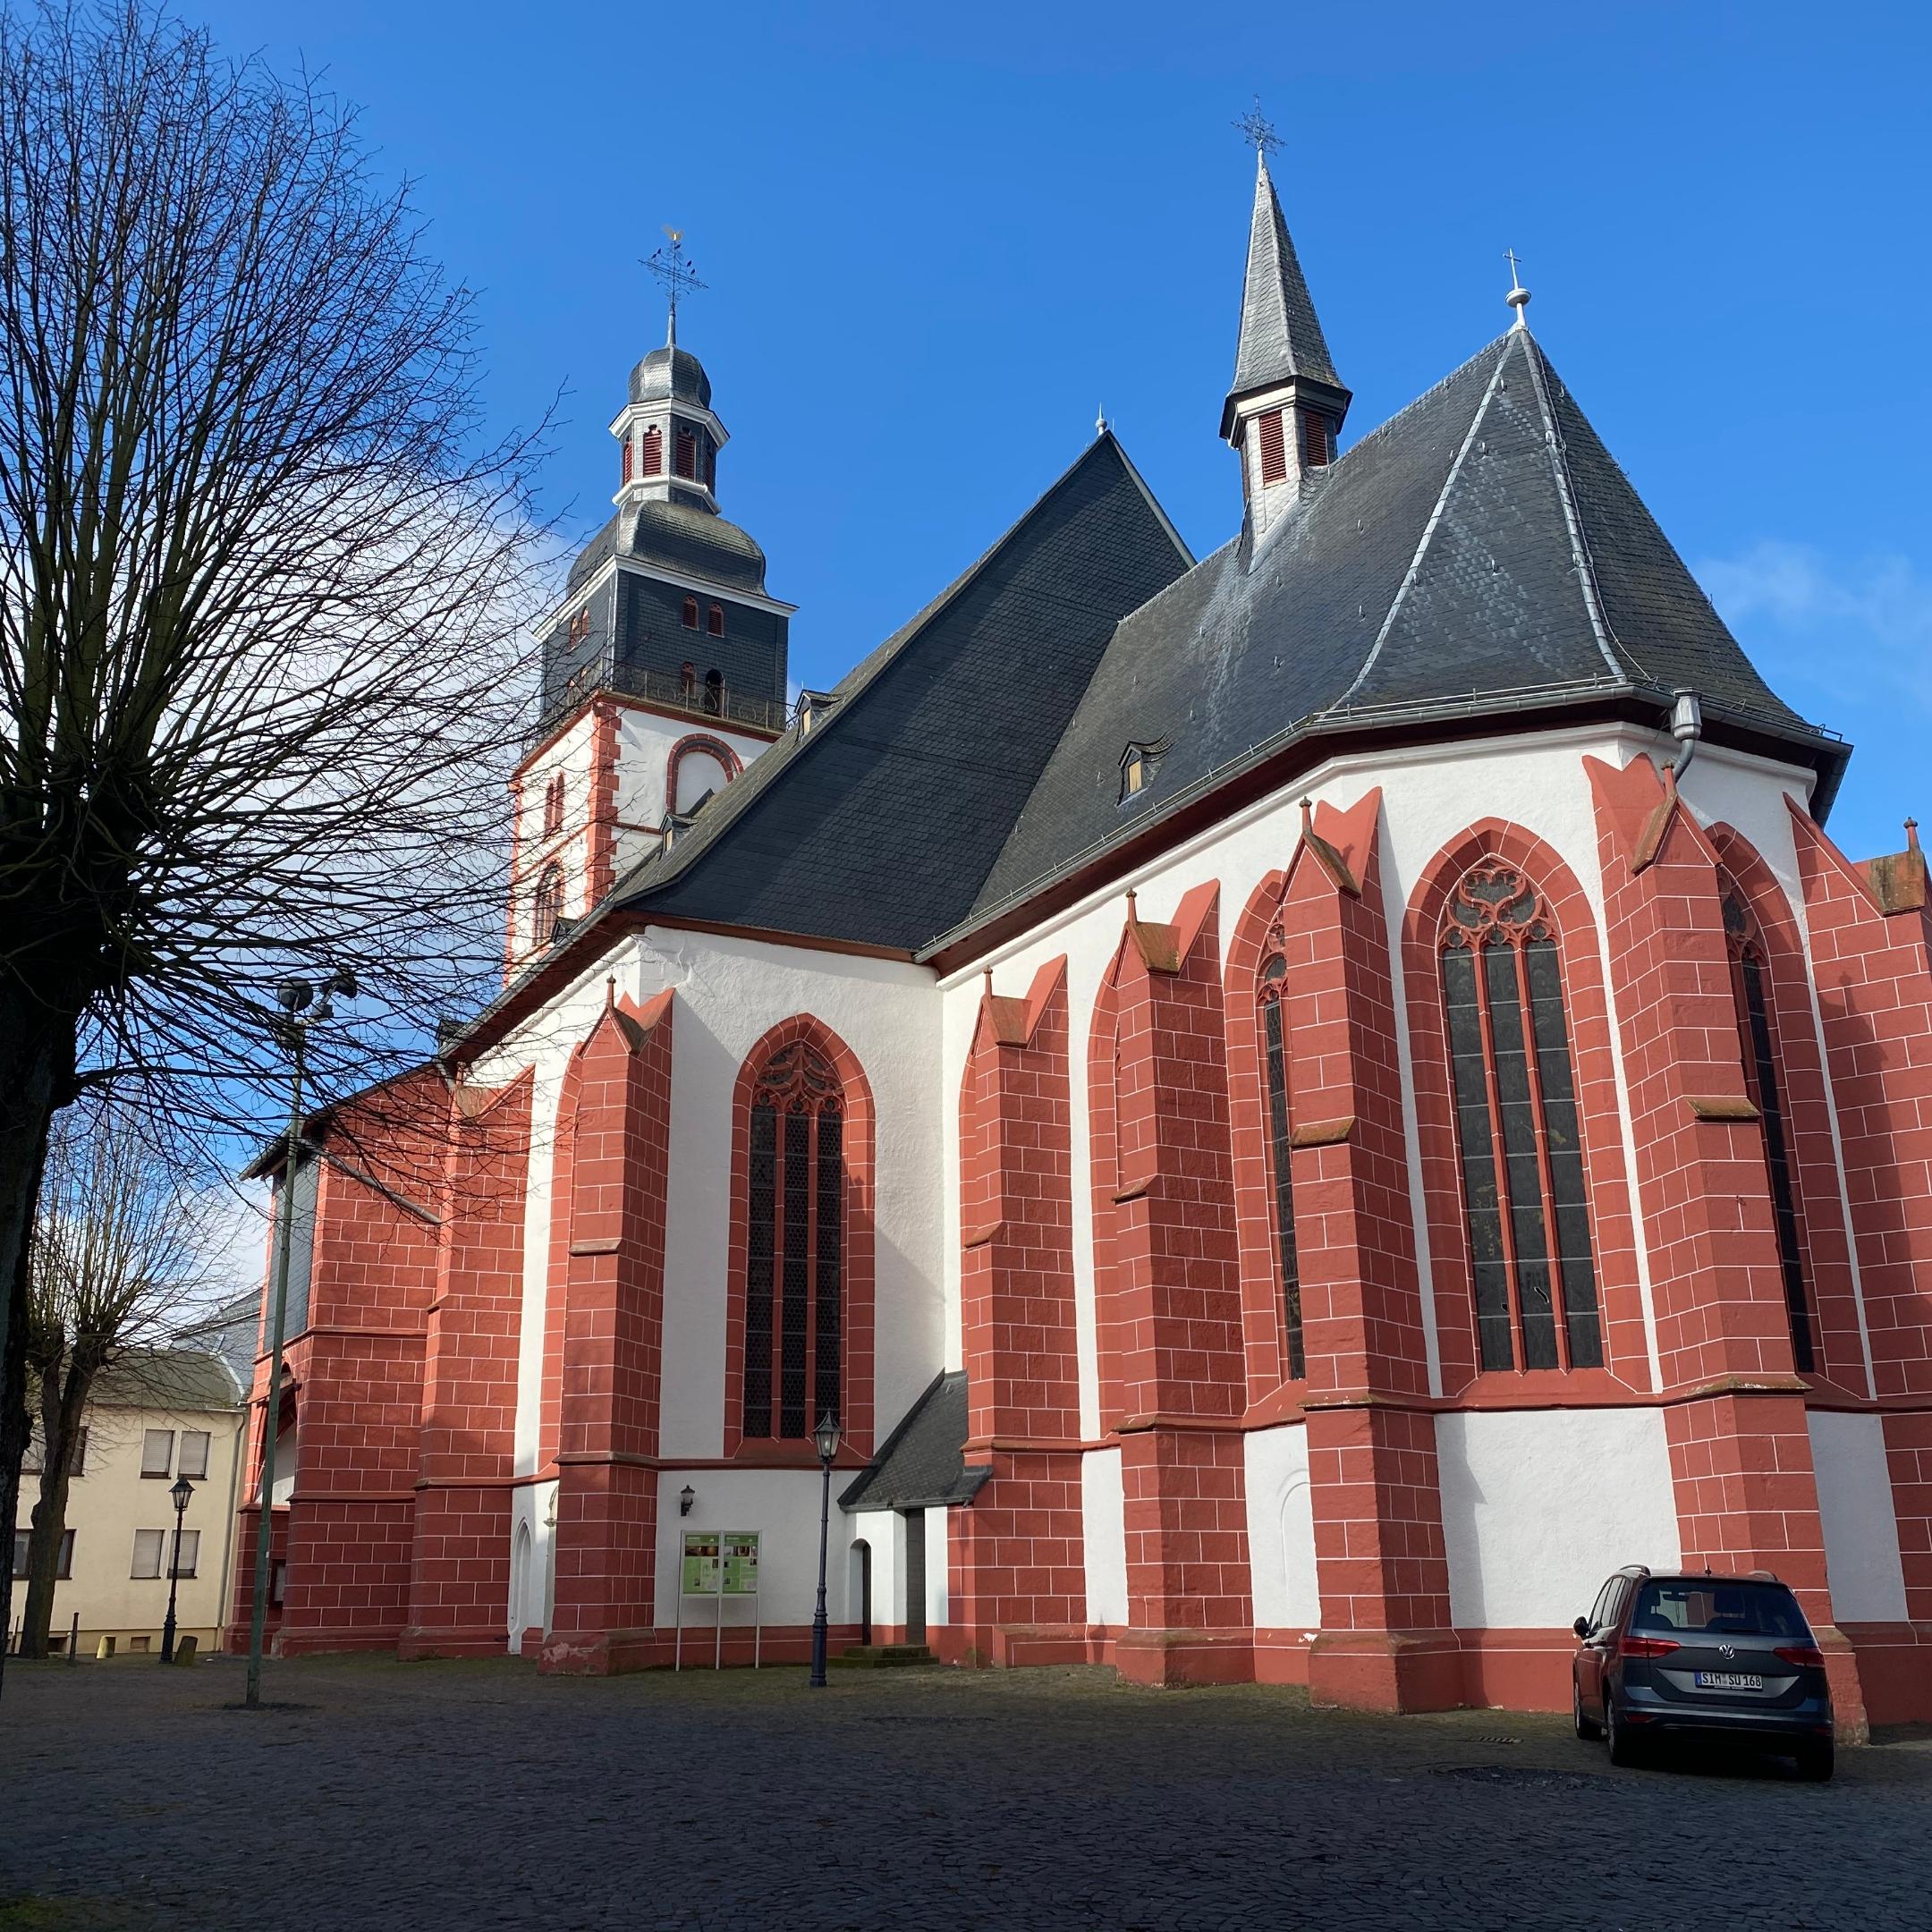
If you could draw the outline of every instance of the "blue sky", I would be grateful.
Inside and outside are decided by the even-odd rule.
[[[793,674],[828,683],[973,557],[1080,453],[1100,404],[1189,541],[1204,555],[1237,522],[1238,476],[1215,430],[1233,354],[1252,164],[1229,123],[1257,93],[1284,139],[1275,176],[1338,367],[1355,391],[1351,432],[1370,429],[1505,326],[1504,248],[1522,255],[1538,335],[1592,419],[1782,696],[1860,746],[1832,826],[1854,856],[1896,848],[1903,813],[1932,805],[1920,776],[1932,714],[1932,527],[1928,524],[1928,11],[1909,5],[1395,4],[1305,8],[1198,4],[684,4],[336,0],[308,11],[250,0],[185,0],[229,49],[307,61],[356,102],[386,165],[412,174],[441,258],[480,291],[488,409],[500,428],[531,419],[564,390],[549,502],[580,533],[606,515],[615,449],[605,432],[631,362],[662,337],[662,305],[637,263],[676,224],[710,288],[688,308],[682,337],[704,358],[733,440],[719,471],[724,508],[766,546],[773,593],[796,601]]]

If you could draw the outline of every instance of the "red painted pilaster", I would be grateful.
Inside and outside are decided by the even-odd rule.
[[[612,1003],[572,1057],[562,1101],[559,1131],[572,1140],[566,1266],[564,1293],[554,1615],[541,1660],[545,1671],[606,1673],[657,1662],[660,1647],[655,1628],[655,1576],[665,1227],[670,1121],[672,995],[666,990],[640,1009]]]
[[[962,1357],[969,1378],[968,1462],[993,1471],[970,1506],[952,1513],[953,1592],[970,1652],[996,1662],[1084,1658],[1085,1597],[1072,1225],[1072,1113],[1065,959],[1041,967],[1025,999],[985,994],[961,1095]]]
[[[527,1073],[510,1089],[496,1091],[459,1087],[452,1093],[442,1261],[427,1338],[420,1471],[418,1479],[409,1621],[400,1648],[405,1657],[503,1653],[509,1645],[510,1543],[523,1250],[522,1240],[532,1080]]]
[[[1237,1681],[1253,1674],[1241,1417],[1246,1407],[1246,1377],[1215,886],[1208,883],[1188,893],[1169,925],[1142,923],[1132,910],[1111,978],[1109,1072],[1093,1097],[1111,1119],[1097,1135],[1097,1184],[1106,1190],[1096,1304],[1106,1422],[1121,1436],[1130,1627],[1115,1642],[1121,1673],[1140,1682]]]

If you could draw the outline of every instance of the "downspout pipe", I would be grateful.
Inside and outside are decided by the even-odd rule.
[[[1672,768],[1673,785],[1681,785],[1683,777],[1693,761],[1702,730],[1701,710],[1699,694],[1690,690],[1674,691],[1669,729],[1681,748]]]

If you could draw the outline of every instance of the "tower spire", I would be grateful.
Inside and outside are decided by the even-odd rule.
[[[676,326],[678,304],[682,296],[707,286],[697,275],[692,261],[682,252],[682,231],[665,225],[662,230],[668,240],[641,263],[664,288],[667,300],[668,313],[665,347],[677,346]]]
[[[1242,451],[1247,496],[1257,533],[1298,494],[1302,476],[1328,463],[1352,396],[1335,368],[1306,281],[1287,230],[1268,165],[1268,154],[1281,145],[1257,103],[1234,123],[1256,150],[1256,175],[1234,376],[1224,406],[1220,434]]]

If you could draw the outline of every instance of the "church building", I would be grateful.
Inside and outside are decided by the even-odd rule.
[[[788,699],[787,621],[758,544],[724,516],[727,434],[700,360],[673,337],[638,363],[612,425],[615,513],[578,559],[543,630],[541,716],[517,777],[502,991],[417,1071],[321,1111],[277,1199],[297,1217],[284,1377],[257,1363],[253,1454],[278,1430],[269,1615],[277,1650],[525,1655],[553,1674],[802,1657],[818,1584],[821,1419],[836,1419],[828,1589],[834,1645],[920,1641],[953,1665],[1104,1662],[1140,1683],[1305,1682],[1318,1701],[1397,1709],[1566,1704],[1573,1619],[1623,1563],[1769,1570],[1795,1586],[1827,1652],[1842,1723],[1932,1718],[1932,951],[1922,854],[1848,858],[1823,829],[1850,751],[1769,691],[1633,490],[1530,329],[1521,287],[1506,330],[1383,424],[1360,424],[1293,249],[1260,152],[1232,383],[1218,427],[1241,479],[1239,529],[1198,561],[1106,426],[967,570],[829,691]],[[756,1599],[685,1597],[689,1532],[759,1538]]]

